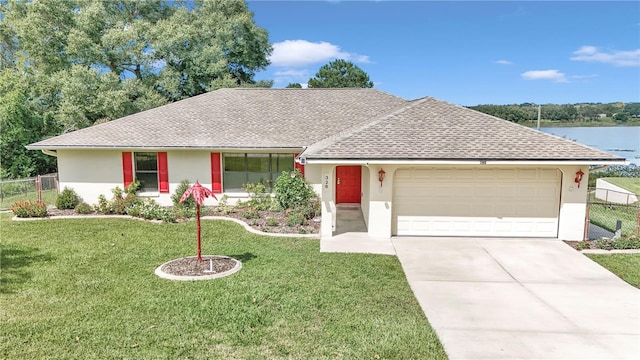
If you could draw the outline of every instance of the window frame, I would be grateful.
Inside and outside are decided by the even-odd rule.
[[[159,174],[160,172],[158,160],[158,152],[133,152],[133,179],[140,182],[140,192],[145,193],[160,193],[160,181]],[[155,170],[139,169],[138,159],[138,155],[153,155],[155,158]],[[154,188],[143,187],[143,183],[138,175],[139,174],[155,174],[155,183],[156,187]]]
[[[295,171],[295,153],[291,152],[282,153],[280,152],[262,153],[240,152],[223,152],[221,156],[222,184],[222,191],[225,193],[244,193],[243,186],[252,181],[252,177],[254,177],[258,174],[264,174],[266,178],[264,181],[268,191],[272,191],[273,184],[282,171]],[[249,158],[258,159],[262,158],[267,160],[261,164],[257,164],[261,167],[266,163],[267,167],[267,171],[248,171],[251,166]],[[229,164],[227,158],[243,158],[243,170],[227,170]],[[239,188],[236,184],[231,184],[230,175],[236,175],[242,178],[242,183]],[[287,170],[282,169],[282,158],[288,158],[286,168]],[[232,181],[236,182],[239,180],[235,179]]]

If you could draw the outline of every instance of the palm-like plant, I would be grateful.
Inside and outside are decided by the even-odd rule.
[[[211,190],[203,186],[196,180],[195,184],[187,189],[182,196],[179,201],[180,204],[192,195],[194,199],[196,204],[197,230],[197,261],[200,262],[202,261],[201,252],[201,237],[200,214],[200,207],[204,202],[205,198],[212,197],[217,200],[217,199]]]

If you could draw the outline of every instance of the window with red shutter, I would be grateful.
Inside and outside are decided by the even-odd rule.
[[[123,179],[124,186],[125,188],[130,185],[133,181],[133,166],[132,153],[130,152],[122,152]]]
[[[161,193],[169,193],[168,165],[167,158],[167,152],[157,152],[158,169],[159,191]]]
[[[211,169],[212,187],[212,191],[214,194],[218,194],[222,193],[222,182],[221,159],[221,153],[211,153]]]

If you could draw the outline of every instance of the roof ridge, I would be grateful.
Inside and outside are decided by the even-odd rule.
[[[431,96],[409,101],[408,99],[406,104],[384,115],[374,118],[367,122],[355,125],[336,134],[327,137],[308,146],[300,155],[311,154],[351,136],[354,134],[376,125],[385,120],[394,116],[396,116],[432,98]]]

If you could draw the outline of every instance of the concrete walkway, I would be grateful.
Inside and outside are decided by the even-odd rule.
[[[392,243],[414,293],[429,321],[436,331],[450,359],[640,359],[640,292],[583,255],[558,240],[536,239],[408,238],[393,238]]]

